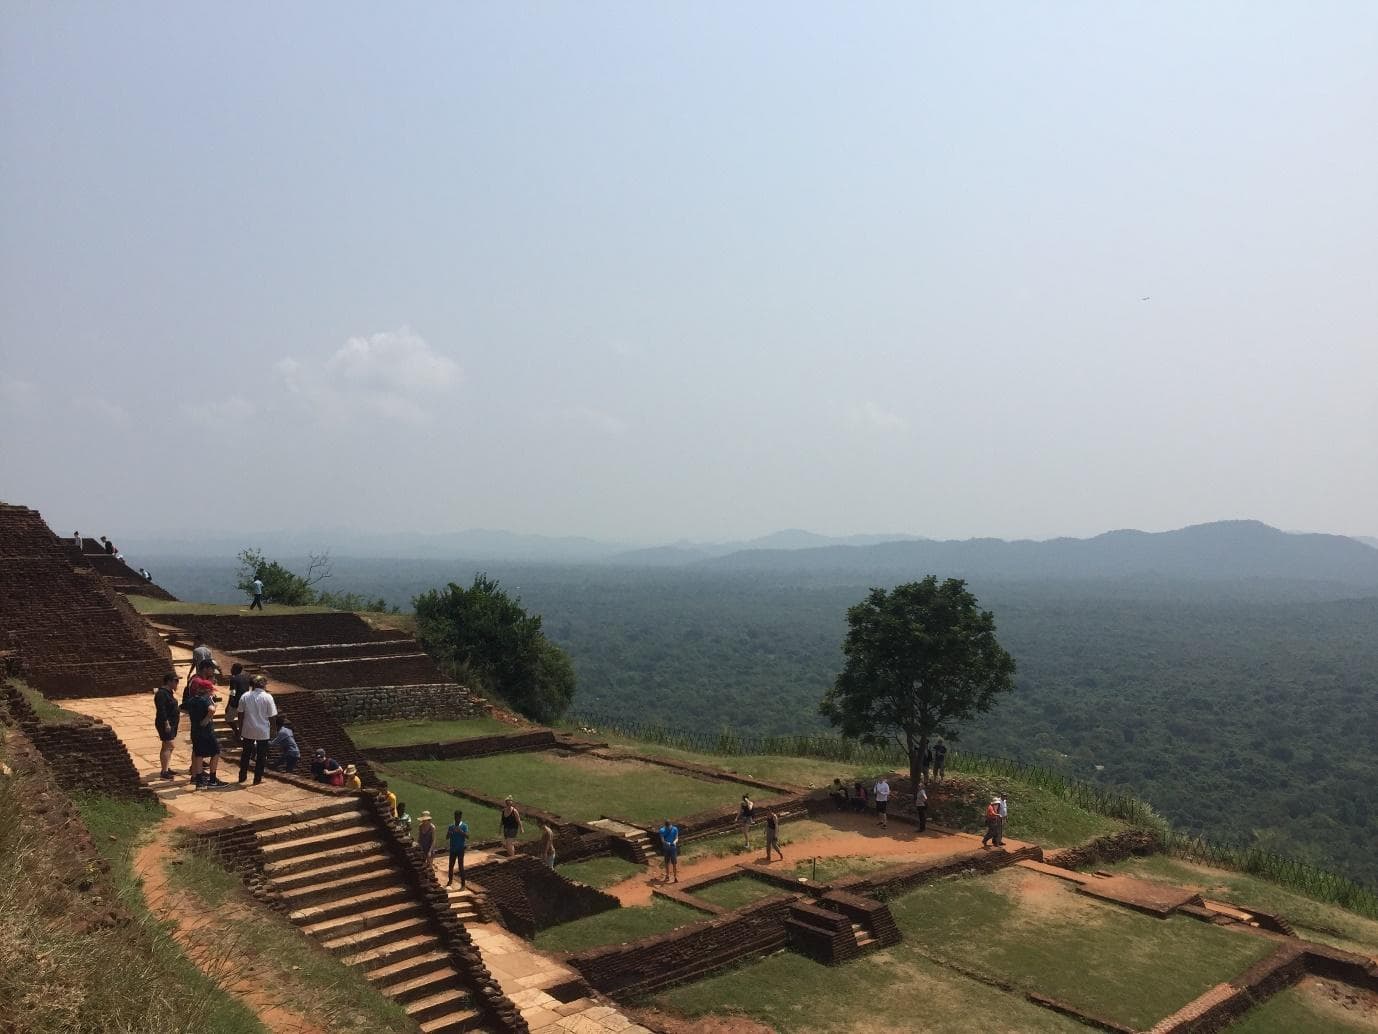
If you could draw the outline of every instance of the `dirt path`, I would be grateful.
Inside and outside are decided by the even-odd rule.
[[[861,857],[893,858],[895,864],[966,852],[979,847],[980,838],[970,834],[930,831],[920,834],[912,827],[893,824],[887,834],[871,823],[865,829],[846,829],[785,845],[785,861],[775,860],[770,865],[790,871],[796,862],[812,858]],[[606,892],[615,896],[623,906],[642,906],[651,904],[654,887],[663,886],[658,860],[643,873],[607,888]],[[680,883],[692,879],[727,872],[744,863],[763,863],[763,855],[754,851],[750,853],[700,859],[679,865]],[[758,829],[753,835],[753,843],[760,844],[764,834]],[[1025,845],[1008,839],[1006,844],[1013,850]]]
[[[262,963],[247,953],[237,953],[225,943],[225,929],[233,926],[236,906],[228,906],[207,917],[204,907],[169,884],[166,868],[171,856],[170,840],[177,827],[186,821],[173,817],[155,828],[152,839],[134,854],[133,871],[142,879],[142,891],[149,911],[159,920],[169,924],[171,934],[188,958],[222,990],[233,995],[255,1014],[272,1034],[328,1034],[327,1030],[311,1022],[285,1005],[264,986],[271,987],[277,982],[265,978]]]

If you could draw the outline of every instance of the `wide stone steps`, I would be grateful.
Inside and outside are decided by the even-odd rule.
[[[422,900],[383,845],[384,832],[355,798],[260,828],[257,843],[265,858],[264,876],[290,919],[397,1004],[428,1034],[450,1034],[482,1028],[482,1016]],[[473,901],[472,892],[465,890],[465,900]]]
[[[853,922],[851,926],[854,939],[858,948],[863,948],[875,943],[875,938],[870,935],[861,924]]]

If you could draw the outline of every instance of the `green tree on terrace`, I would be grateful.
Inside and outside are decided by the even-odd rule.
[[[575,690],[575,675],[567,654],[543,635],[540,616],[530,614],[487,574],[477,574],[468,590],[452,582],[443,590],[432,590],[413,599],[418,638],[441,666],[460,682],[477,680],[488,690],[499,695],[524,716],[543,722],[551,722],[568,708]]]
[[[244,593],[252,595],[255,576],[263,581],[265,601],[292,606],[304,606],[316,603],[319,597],[316,585],[331,577],[331,560],[328,552],[309,555],[307,571],[300,576],[276,561],[269,561],[260,549],[246,548],[237,557],[239,564],[237,587]]]
[[[958,738],[958,724],[990,710],[998,694],[1012,689],[1015,662],[996,640],[993,613],[980,610],[976,599],[961,579],[938,580],[932,574],[921,581],[899,585],[892,590],[872,589],[866,600],[848,609],[844,668],[820,703],[820,712],[845,735],[878,746],[893,736],[907,753],[911,778],[917,786],[929,740],[936,736]]]

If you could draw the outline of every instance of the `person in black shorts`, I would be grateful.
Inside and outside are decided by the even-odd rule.
[[[172,754],[180,720],[180,713],[175,690],[181,679],[174,673],[168,673],[162,683],[155,691],[155,726],[161,742],[160,751],[160,778],[165,779],[173,778],[173,773],[170,767]]]
[[[197,788],[212,788],[227,785],[217,778],[220,747],[213,725],[216,697],[194,694],[189,699],[186,706],[191,727],[193,766],[197,771],[193,778],[193,785]]]

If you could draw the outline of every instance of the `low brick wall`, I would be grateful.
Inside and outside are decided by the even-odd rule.
[[[196,850],[210,857],[224,868],[246,880],[252,875],[263,871],[265,859],[257,839],[255,824],[241,819],[226,817],[188,828],[186,832]]]
[[[786,946],[785,921],[796,898],[784,897],[767,900],[669,933],[648,938],[629,944],[608,946],[567,955],[566,959],[595,989],[615,997],[630,998],[676,984],[696,980],[747,957],[769,953]]]
[[[559,746],[556,735],[551,729],[539,729],[529,731],[490,735],[443,743],[416,744],[368,749],[369,757],[380,761],[424,759],[443,760],[482,757],[505,753],[549,750]]]
[[[970,872],[990,873],[1025,859],[1042,860],[1042,849],[1035,846],[1012,851],[975,851],[917,863],[897,866],[859,877],[846,878],[835,881],[834,886],[856,894],[878,894],[884,896],[893,896],[941,878]]]
[[[794,903],[785,922],[786,930],[791,946],[800,953],[818,962],[831,965],[856,957],[859,953],[850,920],[847,916],[804,901]]]
[[[466,878],[482,887],[510,930],[528,938],[547,928],[619,907],[618,899],[592,887],[570,880],[532,855],[518,854],[510,859],[493,861],[467,869]]]
[[[369,686],[323,690],[338,720],[347,723],[369,721],[412,719],[444,720],[483,717],[491,712],[484,698],[461,686],[442,679],[428,684],[399,686],[385,683]],[[287,669],[284,677],[290,678],[291,669]]]
[[[1097,838],[1082,845],[1058,851],[1046,856],[1044,860],[1049,864],[1068,869],[1079,869],[1121,861],[1132,856],[1144,856],[1159,852],[1162,848],[1162,838],[1152,830],[1142,829],[1130,829]]]
[[[902,938],[900,931],[887,904],[870,897],[865,897],[844,891],[835,890],[827,893],[819,900],[820,907],[837,912],[847,917],[848,921],[860,924],[875,940],[878,946],[883,947],[899,943]]]
[[[763,780],[751,776],[728,773],[718,768],[680,760],[636,753],[614,748],[596,750],[595,755],[612,760],[635,761],[667,768],[714,781],[735,783],[769,791],[776,794],[793,796],[801,792],[801,788],[792,785]]]
[[[21,692],[12,685],[1,688],[8,711],[43,757],[55,780],[66,792],[90,792],[133,799],[156,800],[155,795],[144,785],[128,751],[110,727],[95,719],[80,716],[64,723],[45,723],[40,721]],[[152,709],[150,701],[150,726]]]

